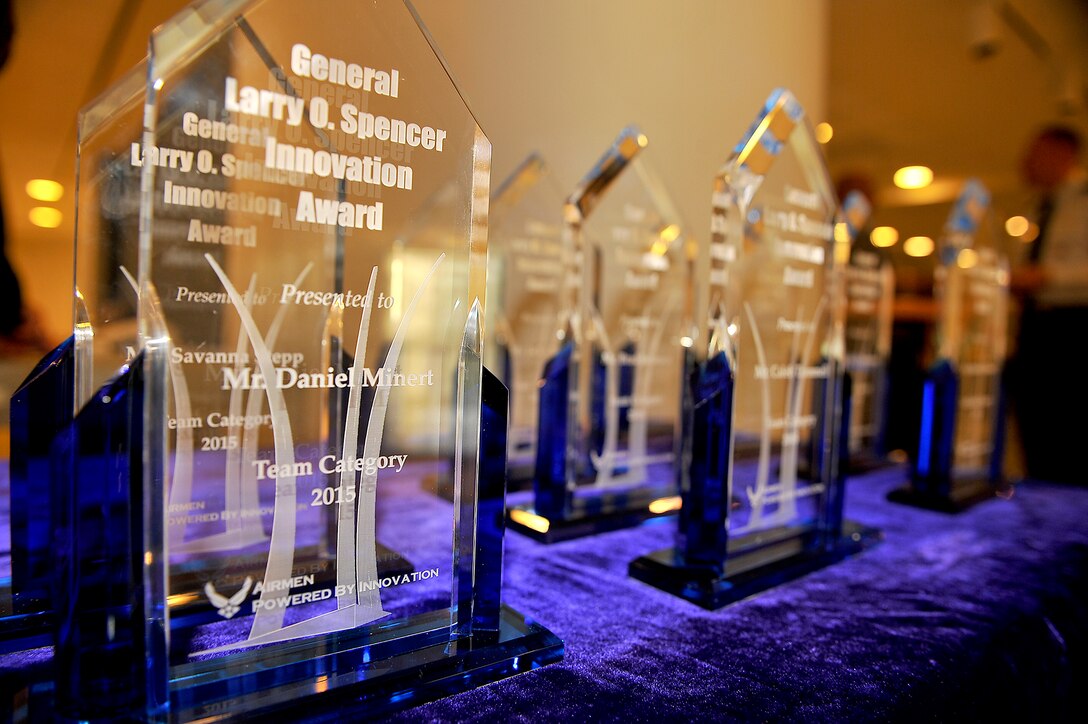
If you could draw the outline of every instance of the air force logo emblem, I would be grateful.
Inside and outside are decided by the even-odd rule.
[[[246,599],[253,584],[252,577],[247,577],[239,591],[229,598],[217,592],[212,582],[207,582],[204,587],[205,594],[212,605],[216,607],[218,614],[227,619],[232,618],[240,609],[242,602]]]

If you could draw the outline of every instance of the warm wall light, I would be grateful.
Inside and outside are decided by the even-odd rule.
[[[62,198],[64,191],[63,186],[59,183],[55,181],[46,179],[32,179],[26,183],[26,192],[32,199],[45,202],[56,202]]]
[[[893,181],[896,186],[903,189],[919,189],[928,186],[933,180],[933,173],[931,169],[925,166],[908,166],[900,168],[896,171],[893,177]]]
[[[826,122],[822,122],[817,124],[814,130],[817,141],[821,144],[826,144],[833,138],[834,130],[830,124]]]
[[[45,228],[55,228],[61,225],[63,217],[60,211],[54,208],[46,207],[33,207],[29,213],[29,218],[32,224]]]
[[[934,249],[934,242],[931,238],[924,236],[915,236],[907,239],[904,243],[903,249],[906,254],[913,257],[925,257],[931,254]]]
[[[878,226],[873,229],[870,234],[870,240],[874,246],[884,248],[893,246],[898,242],[899,236],[897,229],[889,226]]]
[[[1020,237],[1027,233],[1030,227],[1030,222],[1025,216],[1012,216],[1005,221],[1005,229],[1008,234],[1013,237]]]

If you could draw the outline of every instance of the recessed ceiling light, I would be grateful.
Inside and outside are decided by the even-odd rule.
[[[923,166],[907,166],[899,169],[894,173],[893,181],[896,186],[903,189],[919,189],[928,186],[933,180],[933,172],[929,167]]]
[[[63,186],[56,181],[44,179],[32,179],[26,183],[26,192],[31,199],[47,202],[55,202],[62,198],[64,191]]]
[[[874,246],[883,248],[893,246],[898,242],[899,236],[898,232],[894,227],[886,226],[878,226],[873,229],[870,234],[870,240]]]
[[[826,144],[833,138],[834,130],[830,123],[822,122],[817,124],[814,130],[817,141],[821,144]]]
[[[33,207],[29,213],[29,218],[32,224],[44,228],[54,228],[59,227],[63,219],[62,213],[57,209],[49,207]]]
[[[913,257],[925,257],[933,253],[934,247],[934,242],[930,237],[922,236],[915,236],[909,238],[904,242],[903,249],[906,254]]]

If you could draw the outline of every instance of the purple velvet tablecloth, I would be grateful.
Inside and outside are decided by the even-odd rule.
[[[395,719],[405,721],[612,721],[797,720],[812,721],[1001,719],[1076,719],[1088,700],[1088,490],[1039,484],[1022,484],[1011,500],[994,499],[956,517],[889,504],[883,495],[903,482],[903,471],[891,469],[850,480],[846,503],[849,518],[884,529],[886,541],[856,557],[712,613],[626,577],[628,560],[671,544],[672,526],[666,523],[546,546],[511,532],[507,536],[503,600],[547,626],[567,643],[564,662],[401,713]]]
[[[892,468],[849,481],[846,506],[850,519],[884,529],[886,541],[858,556],[716,612],[709,612],[626,577],[628,560],[671,544],[672,521],[546,546],[511,532],[506,540],[504,601],[559,634],[566,644],[565,661],[397,714],[398,721],[615,721],[792,720],[815,721],[898,720],[1080,720],[1088,695],[1088,490],[1033,483],[1020,486],[1011,500],[992,500],[956,517],[886,503],[884,494],[903,482],[903,472]],[[449,525],[439,516],[419,516],[417,527]],[[344,714],[348,722],[364,715]]]

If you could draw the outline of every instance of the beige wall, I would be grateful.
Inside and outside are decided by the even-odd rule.
[[[649,138],[653,164],[664,178],[693,233],[705,239],[709,225],[711,179],[774,86],[790,87],[814,119],[822,121],[826,106],[828,10],[826,0],[771,0],[755,3],[738,0],[546,0],[417,0],[415,5],[444,54],[494,148],[493,186],[499,183],[532,151],[540,152],[552,168],[564,193],[571,191],[625,124],[637,123]]]

